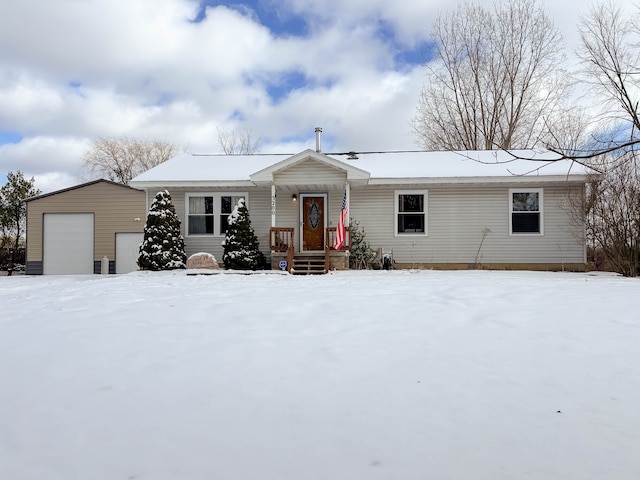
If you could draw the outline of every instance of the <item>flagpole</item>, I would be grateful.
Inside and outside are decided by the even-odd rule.
[[[348,186],[345,186],[345,189],[338,223],[336,229],[336,233],[335,240],[333,246],[334,250],[340,250],[344,244],[346,235],[346,230],[348,223],[349,211],[347,191],[348,193]]]
[[[350,197],[350,184],[347,182],[345,185],[345,193],[347,201],[347,205],[351,206]],[[345,227],[349,227],[350,223],[349,214],[345,219]]]

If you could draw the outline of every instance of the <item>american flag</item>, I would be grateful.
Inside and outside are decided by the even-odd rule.
[[[347,193],[345,189],[338,225],[336,231],[336,236],[333,248],[336,250],[340,250],[344,244],[345,238],[345,224],[348,214]]]

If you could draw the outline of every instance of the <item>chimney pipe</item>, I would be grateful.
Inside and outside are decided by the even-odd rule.
[[[321,151],[321,137],[322,129],[321,127],[317,127],[315,128],[316,138],[316,152],[320,153]]]

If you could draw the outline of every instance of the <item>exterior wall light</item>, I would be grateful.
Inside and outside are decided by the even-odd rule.
[[[297,195],[294,193],[292,196],[292,202],[295,203],[297,202]]]

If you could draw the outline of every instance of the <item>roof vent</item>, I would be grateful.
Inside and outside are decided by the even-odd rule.
[[[322,129],[321,127],[317,127],[315,128],[316,138],[316,152],[320,153],[321,151],[321,139]]]

